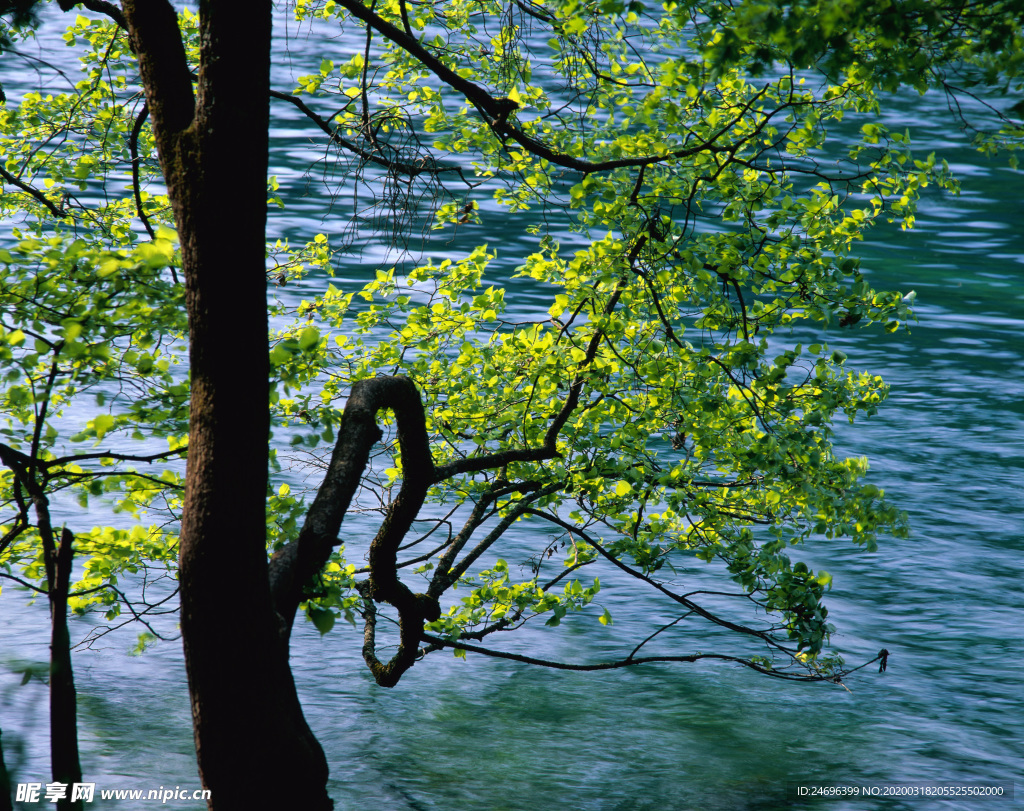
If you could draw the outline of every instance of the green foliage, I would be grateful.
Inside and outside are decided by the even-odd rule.
[[[38,499],[71,499],[83,508],[98,498],[133,523],[147,514],[173,521],[180,505],[181,465],[164,466],[182,456],[178,437],[187,431],[187,381],[181,366],[185,326],[180,287],[167,278],[167,268],[175,258],[174,233],[162,228],[155,239],[129,251],[97,248],[82,239],[26,237],[0,255],[0,371],[5,384],[0,394],[0,441],[6,466],[0,476],[0,502],[8,509],[0,549],[0,572],[15,574],[44,592],[47,588],[44,553],[32,513]],[[110,622],[118,617],[126,600],[121,579],[145,570],[151,575],[172,574],[176,566],[176,534],[156,525],[126,529],[110,526],[76,532],[75,551],[82,568],[68,605],[76,614],[99,608]],[[132,439],[144,449],[124,445]],[[155,451],[153,439],[164,439]]]
[[[170,213],[165,195],[151,193],[145,188],[158,171],[150,130],[144,127],[133,141],[131,134],[142,106],[135,95],[136,67],[125,33],[109,21],[91,20],[79,15],[64,36],[68,47],[81,48],[81,77],[62,93],[26,92],[18,105],[8,104],[0,107],[0,158],[7,170],[36,190],[34,195],[11,184],[11,178],[5,178],[5,192],[0,199],[0,217],[21,220],[38,236],[43,236],[58,222],[74,226],[78,235],[93,233],[108,246],[124,246],[138,239],[131,222],[138,214],[133,195],[125,193],[125,173],[134,158],[140,173],[139,195],[142,209],[151,219],[169,224]]]
[[[825,652],[832,629],[823,601],[832,578],[790,558],[800,544],[844,538],[873,552],[880,534],[905,534],[904,518],[865,477],[866,460],[841,458],[832,447],[834,422],[872,416],[887,395],[881,378],[856,369],[826,338],[854,326],[895,331],[912,319],[913,291],[874,291],[855,256],[856,245],[878,222],[913,226],[915,204],[925,188],[957,189],[942,157],[914,153],[911,133],[892,131],[879,118],[889,92],[904,84],[955,93],[954,74],[1020,90],[1019,0],[968,5],[954,23],[934,4],[911,0],[712,3],[559,0],[545,6],[493,2],[377,3],[372,12],[351,2],[297,0],[296,19],[362,37],[364,52],[328,55],[287,94],[311,111],[311,125],[357,161],[349,181],[381,184],[401,241],[407,210],[429,210],[428,234],[484,222],[497,206],[508,219],[529,210],[533,246],[518,258],[517,276],[549,294],[549,307],[514,317],[492,264],[503,243],[449,257],[378,269],[368,284],[310,286],[343,260],[323,233],[300,245],[267,244],[270,302],[274,487],[268,495],[268,551],[279,551],[300,529],[306,507],[285,482],[280,458],[317,460],[334,444],[352,384],[377,375],[406,374],[420,390],[435,468],[482,462],[434,482],[420,521],[431,527],[398,564],[440,594],[456,591],[427,630],[451,645],[520,626],[536,616],[551,628],[577,613],[611,626],[611,612],[597,603],[600,580],[574,576],[581,567],[610,567],[682,605],[679,612],[723,624],[675,589],[694,567],[732,579],[756,617],[744,631],[814,677],[839,678],[843,661]],[[78,534],[86,568],[72,608],[119,611],[118,577],[146,566],[171,567],[187,417],[186,330],[166,198],[160,192],[152,135],[135,94],[136,67],[125,36],[112,22],[76,18],[64,41],[81,52],[82,77],[64,94],[31,93],[0,108],[0,157],[6,172],[0,215],[15,224],[16,246],[0,251],[0,365],[4,443],[33,459],[37,485],[124,513],[138,526]],[[303,610],[321,634],[360,613],[366,573],[337,553],[308,591]],[[12,468],[0,475],[1,500],[14,511],[0,567],[35,583],[43,563]],[[365,513],[386,513],[405,476],[394,433],[388,433],[362,492]],[[1021,129],[1010,110],[978,136],[983,149],[1020,145]],[[542,540],[528,557],[510,564],[501,538],[513,527]],[[189,59],[198,59],[197,18],[186,9],[179,20]],[[145,451],[68,451],[77,442],[100,448],[129,437],[145,444]],[[286,208],[289,194],[271,177],[268,198]],[[779,665],[758,653],[744,662],[775,674]],[[549,446],[553,452],[530,460],[504,454]],[[132,455],[165,465],[145,474],[132,465]],[[305,278],[301,302],[288,284]],[[140,239],[139,218],[156,236]]]

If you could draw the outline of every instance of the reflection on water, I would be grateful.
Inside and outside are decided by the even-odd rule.
[[[901,334],[843,332],[829,338],[849,354],[851,365],[881,373],[892,386],[891,399],[876,418],[837,431],[840,451],[872,458],[872,480],[898,499],[911,515],[913,534],[907,541],[884,541],[873,555],[837,542],[809,549],[805,559],[836,576],[830,607],[841,632],[836,644],[852,659],[873,657],[882,646],[892,653],[886,674],[865,671],[843,688],[779,684],[739,670],[710,666],[655,666],[595,675],[541,671],[503,662],[430,656],[391,691],[375,688],[359,657],[359,633],[341,627],[323,639],[306,623],[297,631],[293,659],[308,718],[329,753],[333,795],[340,809],[457,809],[492,811],[571,805],[581,809],[773,809],[787,806],[786,782],[1010,781],[1023,791],[1022,684],[1024,430],[1024,211],[1019,203],[1020,176],[960,146],[951,153],[965,188],[958,198],[927,198],[914,232],[879,231],[861,251],[876,286],[917,291],[919,323]],[[123,654],[133,641],[123,636],[105,649],[82,652],[76,658],[85,772],[102,787],[196,786],[183,666],[177,645],[165,644],[137,659]],[[46,606],[24,607],[21,593],[5,586],[0,712],[6,756],[16,780],[48,779],[45,688],[36,680],[20,686],[15,660],[46,661]],[[522,644],[567,659],[597,658],[614,643],[613,633],[590,619],[528,637]],[[500,252],[495,274],[512,274],[526,245],[508,237],[509,223],[484,210],[484,225],[464,228],[450,252],[487,240]],[[276,130],[280,175],[297,190],[308,159],[283,118]],[[314,195],[299,202],[277,226],[292,234],[332,226]],[[894,120],[899,127],[935,114],[942,100],[912,97]],[[507,295],[524,311],[535,310],[543,295],[515,280]],[[947,128],[937,120],[922,130],[921,144],[949,153]],[[368,273],[381,252],[370,249],[344,270],[342,281]],[[962,803],[893,801],[878,808],[968,808]],[[651,606],[622,603],[614,612],[624,625]],[[873,807],[862,802],[828,804],[833,809]]]

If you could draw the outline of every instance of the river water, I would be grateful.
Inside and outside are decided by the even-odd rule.
[[[878,416],[838,431],[839,450],[872,459],[870,478],[911,514],[912,534],[907,540],[884,539],[873,554],[840,543],[816,545],[804,558],[835,575],[829,606],[840,631],[833,642],[850,660],[869,659],[883,646],[891,653],[887,672],[861,671],[847,686],[790,685],[724,666],[655,666],[597,674],[562,673],[494,660],[459,661],[439,653],[413,668],[394,691],[375,687],[359,657],[360,633],[342,624],[323,639],[308,623],[300,624],[294,643],[293,664],[308,719],[327,751],[332,773],[331,793],[340,809],[418,809],[508,811],[564,806],[605,811],[649,809],[768,809],[819,806],[791,798],[791,784],[1016,782],[1016,800],[862,799],[821,803],[835,809],[1023,808],[1024,558],[1024,217],[1020,174],[976,154],[946,115],[942,98],[912,96],[896,105],[892,123],[913,127],[919,150],[941,150],[964,183],[960,196],[926,196],[914,231],[878,230],[860,250],[875,287],[917,291],[919,323],[896,335],[862,332],[828,337],[850,355],[848,365],[882,374],[893,390]],[[114,636],[75,657],[85,773],[101,787],[197,787],[181,652],[175,643],[160,644],[139,658],[126,656],[134,635]],[[24,593],[5,587],[1,597],[0,726],[15,781],[47,780],[46,696],[40,681],[20,685],[22,663],[47,660],[45,606],[24,606]],[[528,638],[534,652],[577,661],[600,657],[615,637],[596,623],[580,623]],[[485,241],[500,251],[496,273],[511,272],[520,257],[507,220],[484,211],[483,224],[465,230],[451,252]],[[300,194],[307,157],[285,116],[275,130],[275,154],[287,194]],[[300,200],[275,227],[293,234],[337,227],[316,195]],[[507,298],[527,308],[539,293],[510,280]],[[370,272],[379,255],[370,250],[347,265],[354,277]],[[72,624],[81,637],[89,630],[84,621]]]

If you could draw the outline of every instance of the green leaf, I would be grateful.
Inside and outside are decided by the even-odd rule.
[[[318,344],[320,340],[320,332],[314,327],[310,326],[302,330],[298,340],[300,349],[304,351]]]
[[[334,627],[337,616],[332,610],[323,607],[315,603],[307,603],[306,611],[307,615],[322,636],[327,633]]]
[[[115,425],[115,418],[109,414],[102,414],[93,419],[89,424],[95,431],[97,439],[102,439],[105,435]]]

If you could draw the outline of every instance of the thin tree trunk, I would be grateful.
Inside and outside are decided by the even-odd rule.
[[[77,709],[67,616],[67,606],[73,555],[73,534],[64,527],[55,556],[55,581],[50,584],[49,596],[52,618],[50,673],[51,765],[54,781],[67,784],[68,788],[65,798],[58,801],[57,806],[60,811],[82,808],[82,802],[71,802],[71,785],[82,782],[77,733]]]
[[[60,809],[81,809],[81,802],[71,802],[71,785],[82,781],[77,734],[77,704],[73,673],[67,613],[73,555],[73,535],[66,527],[62,529],[59,543],[55,537],[44,485],[36,479],[35,460],[4,445],[0,445],[0,454],[15,476],[17,487],[29,493],[35,513],[42,547],[48,599],[51,616],[51,646],[49,680],[51,770],[54,781],[67,784],[69,790],[56,806]],[[0,750],[0,811],[10,808],[10,779]]]
[[[81,802],[71,803],[71,785],[82,781],[77,738],[77,704],[71,660],[70,637],[67,622],[67,606],[73,555],[73,535],[66,527],[62,529],[59,544],[56,540],[50,517],[48,499],[33,480],[29,486],[37,518],[37,523],[43,548],[51,621],[50,683],[49,690],[51,770],[54,781],[67,784],[69,789],[65,797],[58,801],[58,809],[81,809]]]

